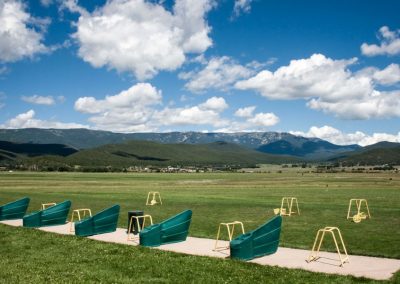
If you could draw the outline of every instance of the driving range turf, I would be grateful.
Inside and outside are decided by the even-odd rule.
[[[327,226],[336,226],[340,228],[349,254],[379,256],[400,259],[400,173],[303,173],[290,171],[281,173],[203,173],[181,174],[129,173],[36,173],[26,172],[0,173],[0,205],[27,195],[32,199],[27,212],[39,209],[41,203],[60,202],[66,199],[72,200],[72,208],[91,208],[93,213],[115,204],[122,205],[118,227],[126,227],[128,210],[144,210],[146,214],[152,214],[155,224],[185,209],[192,209],[194,214],[189,236],[215,238],[219,222],[242,221],[247,232],[254,229],[273,216],[273,208],[279,208],[282,196],[293,196],[298,198],[301,216],[284,217],[280,246],[310,249],[318,229]],[[22,228],[11,228],[0,224],[1,256],[0,264],[9,269],[0,271],[0,282],[20,282],[27,278],[32,282],[42,282],[47,280],[55,282],[100,282],[127,282],[131,281],[146,282],[265,282],[269,280],[299,282],[350,282],[362,280],[350,277],[323,274],[272,267],[263,267],[254,264],[182,255],[140,248],[100,243],[76,237],[55,235]],[[364,198],[368,200],[372,218],[356,224],[346,219],[349,198]],[[161,206],[144,206],[148,191],[160,191],[163,202]],[[332,246],[327,245],[323,249],[334,250]],[[398,272],[392,281],[399,281]]]

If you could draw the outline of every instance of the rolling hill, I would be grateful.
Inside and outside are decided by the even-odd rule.
[[[68,146],[60,144],[43,144],[21,143],[16,143],[5,141],[0,141],[0,160],[14,160],[18,158],[27,157],[34,157],[46,155],[67,156],[77,152],[77,150]]]
[[[400,143],[384,142],[380,142],[375,144],[364,147],[356,151],[344,153],[329,160],[331,161],[340,162],[346,165],[383,165],[387,164],[394,165],[400,165]]]
[[[262,153],[233,144],[224,142],[218,142],[206,144],[193,145],[189,144],[164,144],[146,141],[131,141],[121,144],[112,144],[90,149],[82,150],[65,158],[66,163],[70,165],[91,166],[116,166],[125,167],[137,165],[140,166],[154,165],[161,166],[167,166],[184,165],[188,166],[217,165],[221,166],[225,165],[248,166],[253,166],[260,163],[283,163],[298,160],[294,157],[271,155]]]

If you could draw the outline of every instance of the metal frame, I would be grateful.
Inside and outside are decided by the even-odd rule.
[[[155,205],[159,203],[160,203],[161,206],[162,204],[162,202],[160,193],[155,191],[150,191],[148,194],[146,202],[146,206],[150,205],[151,206]],[[159,202],[157,202],[156,197],[157,196],[158,196]],[[152,194],[152,199],[150,202],[150,197]]]
[[[290,216],[293,214],[301,215],[300,214],[300,212],[297,199],[296,197],[283,197],[281,202],[281,206],[279,212],[280,216]],[[291,210],[293,209],[294,200],[295,201],[295,206],[297,210],[295,211]],[[287,208],[285,205],[286,202]],[[289,201],[290,198],[290,203]],[[275,210],[274,211],[275,213]]]
[[[220,230],[221,226],[226,226],[229,238],[229,241],[231,241],[234,233],[235,225],[241,225],[242,233],[243,234],[245,234],[243,223],[239,221],[233,221],[235,222],[225,223],[221,223],[219,224],[217,236],[215,244],[213,251],[215,251],[229,249],[229,246],[222,246],[218,247],[218,243],[220,235]]]
[[[45,209],[55,205],[57,204],[53,202],[51,203],[45,203],[41,204],[41,210],[45,210]]]
[[[347,215],[347,219],[351,219],[356,223],[362,222],[361,221],[362,219],[371,218],[371,217],[367,201],[366,199],[350,199],[349,204]],[[353,203],[354,200],[356,206],[357,212],[357,214],[350,216]],[[367,210],[367,214],[366,214],[363,212],[361,212],[361,207],[364,202]]]
[[[340,265],[342,268],[344,263],[349,263],[349,259],[345,245],[341,234],[339,228],[335,227],[326,227],[323,229],[318,230],[309,258],[305,261],[309,262],[318,260],[320,258],[318,255],[319,252],[326,233],[330,233],[332,236],[339,258],[341,264]],[[342,257],[335,233],[335,232],[338,234],[339,238],[345,257]],[[318,241],[318,246],[316,250],[316,247]]]
[[[144,228],[146,220],[146,218],[149,219],[151,225],[153,225],[153,221],[151,215],[145,214],[147,215],[137,216],[131,216],[128,228],[128,233],[127,240],[135,240],[135,235],[132,236],[134,237],[130,237],[131,231],[133,224],[133,219],[136,219],[136,221],[138,225],[138,232],[140,232]],[[140,226],[139,218],[140,220],[142,217],[143,221],[142,226]]]
[[[89,217],[93,217],[92,216],[91,210],[87,208],[82,208],[84,209],[77,209],[73,210],[70,222],[70,232],[74,232],[75,231],[74,228],[73,223],[74,225],[74,216],[77,215],[78,219],[78,221],[81,221],[81,211],[83,214],[82,218],[86,217],[86,213],[88,213]]]

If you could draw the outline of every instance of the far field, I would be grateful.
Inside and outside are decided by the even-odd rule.
[[[28,212],[39,209],[41,203],[60,202],[66,199],[72,200],[73,208],[91,208],[94,213],[113,204],[121,204],[119,227],[125,227],[127,222],[127,211],[141,209],[153,216],[154,221],[158,222],[185,209],[193,209],[193,218],[190,236],[215,238],[217,229],[219,223],[237,220],[243,221],[247,231],[255,228],[273,216],[273,208],[279,207],[282,196],[293,196],[298,197],[301,215],[284,218],[280,246],[310,249],[317,230],[325,226],[336,226],[340,228],[350,254],[381,256],[400,259],[400,173],[338,173],[332,174],[300,173],[293,171],[278,173],[274,170],[269,173],[195,173],[191,174],[85,173],[58,173],[6,172],[0,173],[0,205],[24,196],[30,196],[31,202]],[[367,198],[373,219],[356,224],[346,219],[347,207],[350,198]],[[145,206],[147,191],[160,191],[163,201],[163,206]]]

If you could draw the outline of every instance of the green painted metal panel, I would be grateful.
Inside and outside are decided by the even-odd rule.
[[[27,197],[8,203],[2,206],[0,206],[0,221],[4,220],[21,219],[26,213],[30,200],[28,197]]]
[[[163,244],[179,242],[186,240],[188,234],[191,221],[192,214],[192,210],[186,210],[166,220],[161,223],[150,226],[143,229],[140,233],[140,245],[152,247],[159,246]]]
[[[67,200],[67,201],[62,202],[55,205],[47,208],[43,210],[33,212],[23,217],[23,227],[37,227],[57,225],[61,225],[66,223],[66,222],[71,205],[71,201]]]
[[[258,257],[275,253],[277,251],[279,243],[279,239],[281,230],[282,218],[281,216],[277,216],[272,219],[258,228],[253,231],[239,236],[230,242],[230,254],[231,258],[239,259],[244,260],[249,260]]]
[[[120,205],[115,205],[111,207],[103,210],[91,217],[81,221],[75,222],[75,234],[78,236],[88,236],[100,234],[105,233],[113,232],[116,230],[120,209]]]

